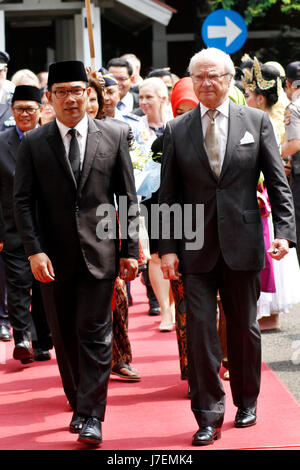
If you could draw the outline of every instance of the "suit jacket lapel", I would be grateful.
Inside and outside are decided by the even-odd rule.
[[[204,146],[204,142],[202,126],[201,117],[201,109],[199,104],[196,108],[188,114],[188,120],[187,124],[191,139],[193,143],[196,152],[199,156],[203,163],[214,179],[218,179],[217,178],[214,172],[211,168],[207,154]]]
[[[84,160],[83,166],[79,183],[79,190],[81,190],[86,182],[91,169],[92,164],[96,155],[98,146],[100,142],[101,131],[96,125],[93,119],[92,120],[89,116],[88,121],[88,134],[87,138],[85,155]]]
[[[50,123],[49,128],[49,132],[47,138],[49,144],[54,154],[58,161],[61,165],[66,173],[72,180],[76,188],[77,185],[70,164],[68,157],[66,154],[65,148],[58,128],[55,120]]]
[[[237,145],[244,134],[246,129],[245,123],[243,119],[243,107],[235,104],[230,99],[229,104],[229,114],[228,133],[226,149],[224,159],[220,176],[221,179],[227,170],[232,157],[233,151],[235,146]]]

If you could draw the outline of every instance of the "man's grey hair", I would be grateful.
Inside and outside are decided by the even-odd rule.
[[[194,55],[191,59],[188,68],[188,70],[191,76],[193,73],[193,69],[195,64],[199,62],[203,59],[213,60],[219,63],[224,65],[225,71],[233,76],[235,75],[235,68],[232,60],[230,56],[221,50],[216,48],[206,48],[208,49],[203,49],[199,52]]]

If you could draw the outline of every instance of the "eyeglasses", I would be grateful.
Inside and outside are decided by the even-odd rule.
[[[230,73],[218,74],[212,72],[205,75],[191,75],[192,80],[196,83],[202,83],[206,80],[210,82],[211,84],[212,82],[214,83],[218,82],[221,78],[229,74]]]
[[[26,107],[22,107],[16,106],[12,108],[17,115],[22,115],[24,113],[28,114],[28,115],[32,116],[41,108]]]
[[[53,90],[52,93],[54,93],[57,99],[65,99],[69,94],[72,96],[77,98],[82,97],[87,88],[76,87],[76,88],[71,89],[67,90],[65,89],[61,89]]]
[[[129,75],[128,77],[121,77],[117,78],[117,81],[120,82],[124,82],[130,79]]]

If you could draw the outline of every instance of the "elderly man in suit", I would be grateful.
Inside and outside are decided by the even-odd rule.
[[[133,171],[127,141],[130,128],[125,124],[110,120],[103,121],[91,119],[86,113],[89,90],[84,65],[78,61],[52,63],[49,68],[47,98],[56,111],[56,119],[40,128],[25,135],[20,148],[15,179],[15,206],[18,226],[35,278],[41,282],[43,295],[64,389],[74,413],[70,425],[70,432],[79,433],[80,442],[98,445],[102,440],[101,423],[104,419],[112,355],[112,321],[111,304],[115,278],[118,273],[127,281],[134,280],[138,271],[138,235],[135,230],[129,230],[137,223],[136,198]],[[118,204],[118,218],[116,217],[115,200]]]
[[[220,438],[225,406],[224,391],[219,375],[219,370],[222,356],[216,328],[216,297],[219,290],[226,318],[228,354],[231,389],[234,403],[237,408],[234,425],[239,428],[256,424],[256,404],[260,389],[261,349],[260,330],[256,319],[257,311],[257,302],[260,292],[259,274],[264,264],[264,245],[261,219],[257,201],[256,190],[260,172],[264,173],[272,208],[275,238],[269,253],[275,259],[281,259],[295,243],[295,225],[292,199],[271,124],[267,114],[262,111],[235,104],[228,99],[229,89],[234,72],[234,66],[229,56],[219,49],[203,49],[191,59],[189,68],[195,91],[200,103],[194,110],[168,123],[165,131],[160,196],[160,204],[164,203],[169,207],[177,203],[184,211],[188,205],[192,207],[191,227],[183,226],[184,232],[182,240],[176,240],[171,230],[171,236],[160,239],[160,253],[162,260],[162,268],[165,278],[176,279],[182,274],[187,308],[187,335],[191,397],[191,407],[199,427],[193,438],[193,445],[208,445]],[[204,207],[204,216],[200,217],[201,211],[196,207]],[[192,239],[193,232],[198,239]]]
[[[6,277],[8,314],[13,331],[15,346],[13,353],[14,359],[19,360],[24,364],[31,363],[34,359],[41,360],[50,360],[50,355],[48,350],[52,348],[52,341],[43,306],[39,284],[32,275],[29,263],[24,251],[23,245],[17,230],[14,212],[14,202],[13,198],[14,178],[18,149],[24,134],[38,126],[40,114],[41,92],[37,87],[29,86],[17,86],[12,97],[12,112],[16,125],[0,133],[0,249],[4,264]]]

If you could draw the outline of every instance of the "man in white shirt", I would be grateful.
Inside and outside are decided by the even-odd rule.
[[[128,226],[137,217],[122,213],[124,209],[119,207],[121,228],[119,229],[115,206],[115,197],[118,204],[121,196],[126,198],[128,210],[137,203],[132,166],[128,148],[129,126],[123,123],[92,119],[86,113],[89,90],[87,77],[83,62],[67,61],[51,64],[49,70],[47,98],[55,110],[56,119],[25,135],[20,146],[15,176],[15,208],[17,224],[34,277],[40,282],[49,324],[51,330],[59,368],[65,393],[74,412],[69,428],[71,433],[79,433],[79,441],[98,446],[102,441],[101,423],[104,419],[112,357],[112,326],[111,303],[116,275],[127,281],[133,280],[138,272],[138,239],[131,234],[119,240],[119,233],[128,233]],[[113,231],[105,231],[106,223]]]
[[[271,123],[267,114],[259,110],[237,104],[229,100],[230,83],[236,71],[229,56],[220,50],[209,48],[201,51],[191,59],[189,68],[199,105],[191,111],[167,123],[164,139],[159,204],[170,209],[180,205],[185,220],[182,238],[177,241],[174,236],[174,227],[170,223],[170,237],[161,237],[158,244],[162,270],[166,279],[177,280],[182,274],[187,315],[187,338],[189,381],[191,392],[191,407],[199,427],[193,438],[192,444],[196,446],[211,444],[221,436],[225,407],[224,390],[219,376],[222,354],[216,326],[217,294],[219,293],[226,317],[228,358],[232,397],[237,410],[234,427],[247,427],[256,424],[256,404],[260,388],[261,362],[261,348],[260,331],[257,321],[257,302],[260,292],[260,271],[264,265],[265,253],[261,218],[256,195],[259,176],[263,170],[273,212],[275,239],[269,251],[273,259],[281,259],[295,243],[295,223],[291,192],[285,176],[281,159]],[[184,214],[192,208],[191,224],[187,222]],[[175,221],[181,229],[181,220]],[[167,233],[164,225],[162,234]]]
[[[107,65],[108,71],[118,80],[120,93],[120,99],[117,105],[118,109],[123,113],[128,113],[139,107],[139,103],[138,94],[131,91],[131,87],[134,79],[132,66],[126,60],[118,58],[110,60]]]

